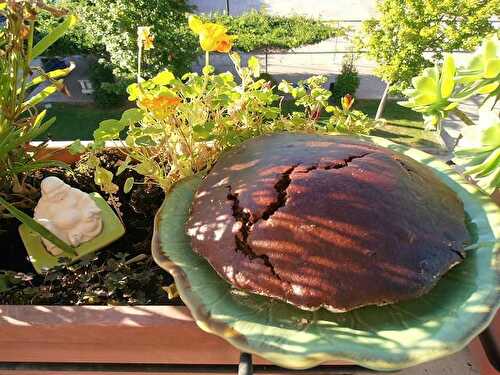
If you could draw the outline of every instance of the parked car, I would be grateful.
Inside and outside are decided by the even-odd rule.
[[[70,62],[65,58],[53,57],[49,57],[51,58],[42,58],[41,60],[43,68],[46,72],[48,72],[59,69],[64,69],[69,67],[70,66]]]

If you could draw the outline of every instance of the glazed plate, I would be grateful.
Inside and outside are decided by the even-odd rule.
[[[465,261],[448,272],[428,294],[417,299],[381,307],[370,306],[343,313],[332,313],[323,309],[313,312],[304,311],[283,302],[237,290],[218,276],[205,259],[193,252],[184,228],[195,192],[201,182],[201,177],[192,177],[179,182],[167,196],[156,217],[153,255],[157,263],[174,277],[178,291],[201,329],[224,338],[240,350],[256,354],[280,366],[295,369],[309,368],[331,360],[347,361],[372,369],[386,371],[401,369],[448,355],[460,350],[490,323],[499,306],[500,244],[500,209],[490,198],[468,182],[444,163],[431,155],[377,137],[361,137],[362,139],[404,154],[432,168],[442,181],[455,191],[464,203],[465,210],[470,221],[468,227],[474,241]]]

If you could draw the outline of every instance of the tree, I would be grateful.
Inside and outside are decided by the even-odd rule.
[[[141,26],[151,26],[151,31],[154,38],[154,48],[148,51],[143,58],[143,74],[147,79],[162,69],[167,68],[179,74],[189,71],[192,63],[198,54],[196,39],[187,26],[187,18],[185,14],[193,10],[184,0],[60,0],[60,5],[76,13],[80,20],[79,25],[71,35],[64,41],[67,45],[72,43],[76,51],[81,49],[101,55],[110,66],[116,78],[121,79],[133,78],[137,69],[137,28]]]
[[[357,42],[358,48],[367,49],[368,56],[379,64],[374,73],[387,83],[387,89],[377,111],[377,117],[381,117],[388,92],[399,92],[409,87],[412,77],[417,75],[425,68],[431,66],[442,59],[443,53],[460,50],[471,51],[479,44],[486,35],[494,30],[490,20],[500,9],[500,0],[377,0],[377,8],[381,18],[377,20],[373,19],[363,22],[362,35]]]
[[[73,28],[59,39],[48,49],[44,53],[45,56],[54,56],[83,55],[91,54],[98,55],[104,51],[104,46],[97,44],[94,34],[87,35],[86,30],[79,21]],[[51,16],[43,12],[38,14],[37,23],[37,28],[35,31],[35,40],[40,40],[45,36],[60,23],[63,22],[61,18]],[[58,7],[72,13],[79,14],[81,10],[88,2],[87,0],[60,0],[56,2]]]

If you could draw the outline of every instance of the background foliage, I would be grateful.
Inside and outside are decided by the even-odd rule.
[[[186,13],[193,10],[185,0],[164,0],[160,1],[142,0],[62,0],[59,4],[76,13],[80,21],[78,27],[50,51],[54,54],[66,53],[70,54],[81,53],[92,53],[104,58],[110,63],[114,75],[119,78],[129,78],[134,76],[137,66],[137,26],[151,26],[155,41],[155,48],[149,51],[143,65],[143,74],[147,77],[165,68],[169,69],[179,74],[187,72],[198,53],[196,39],[187,26]],[[41,21],[42,34],[50,22]]]
[[[215,14],[210,17],[211,21],[224,25],[228,28],[230,33],[238,36],[235,42],[236,48],[246,52],[264,48],[283,48],[287,49],[294,48],[304,45],[313,44],[344,33],[344,29],[335,27],[320,21],[301,16],[293,16],[289,17],[268,15],[262,12],[252,11],[239,16],[234,16],[223,14]]]
[[[472,51],[482,40],[487,34],[493,31],[493,27],[489,21],[491,17],[497,14],[500,7],[500,0],[377,0],[377,8],[380,15],[380,20],[371,19],[363,23],[363,35],[358,41],[358,48],[368,50],[368,55],[379,64],[374,72],[385,81],[391,84],[393,91],[399,91],[408,88],[412,77],[416,76],[425,68],[442,59],[443,52],[450,52],[456,50]]]

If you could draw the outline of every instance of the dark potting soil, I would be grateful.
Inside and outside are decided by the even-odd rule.
[[[23,286],[14,292],[0,292],[0,303],[28,303],[32,300],[36,303],[71,304],[80,303],[99,304],[179,304],[178,300],[169,301],[163,288],[173,283],[172,277],[153,262],[151,256],[151,244],[154,216],[164,199],[164,192],[156,185],[137,184],[129,194],[125,194],[122,188],[126,179],[132,175],[136,181],[141,181],[142,177],[133,171],[126,170],[112,181],[119,186],[120,190],[116,195],[126,231],[124,236],[86,260],[81,267],[61,268],[51,277],[36,275],[18,232],[19,222],[14,219],[0,219],[0,271],[14,271],[9,274],[20,274],[18,283]],[[106,198],[94,182],[93,173],[82,164],[76,164],[72,172],[59,168],[48,168],[34,173],[25,180],[38,191],[43,178],[49,176],[57,176],[67,183],[86,192],[98,192]],[[117,163],[122,157],[115,152],[109,151],[100,155],[101,163],[107,170],[115,171],[118,167]],[[31,216],[39,195],[35,195],[32,201],[21,209]],[[24,294],[34,294],[34,298],[24,298]],[[107,284],[100,288],[97,284],[101,281]],[[74,276],[73,269],[78,269],[78,276]],[[65,279],[56,284],[56,278]],[[53,283],[47,286],[47,279]],[[136,263],[134,259],[141,261]],[[135,263],[129,266],[129,262]]]

